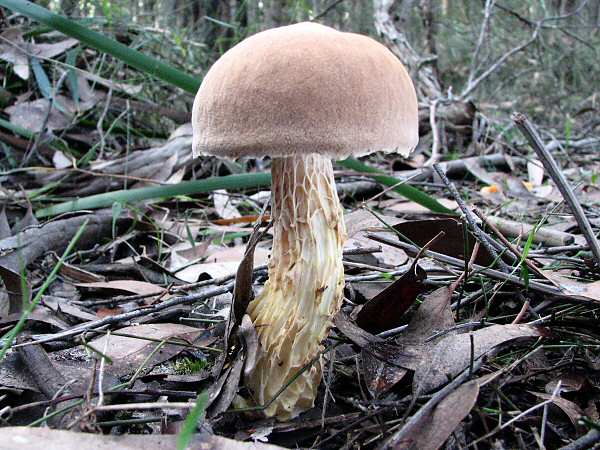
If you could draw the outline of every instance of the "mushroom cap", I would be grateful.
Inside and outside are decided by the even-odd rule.
[[[366,36],[340,31],[318,24],[306,22],[262,31],[244,40],[221,56],[207,73],[195,98],[192,114],[194,154],[203,153],[232,158],[247,156],[285,156],[313,153],[339,158],[379,151],[397,152],[407,155],[418,143],[418,109],[415,89],[405,67],[385,46]]]

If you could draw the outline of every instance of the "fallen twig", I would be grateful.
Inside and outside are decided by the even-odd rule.
[[[600,431],[596,429],[592,429],[576,440],[567,445],[560,448],[560,450],[581,450],[586,449],[593,448],[594,444],[600,442]]]
[[[553,247],[569,245],[573,243],[575,238],[572,234],[556,230],[546,227],[538,227],[533,238],[533,242],[537,243],[541,243],[547,246]],[[485,217],[489,223],[494,225],[499,231],[511,237],[527,236],[535,227],[532,225],[492,216]]]
[[[512,117],[513,121],[528,141],[540,159],[544,167],[556,185],[564,199],[569,206],[583,234],[598,265],[600,265],[600,245],[585,214],[582,207],[561,170],[552,156],[546,149],[537,131],[533,125],[523,113],[515,112]]]
[[[539,268],[532,263],[529,259],[525,257],[523,258],[522,252],[509,241],[496,226],[483,212],[476,208],[474,208],[474,212],[482,221],[485,225],[489,227],[503,244],[518,258],[523,260],[527,267],[543,278],[546,278]]]
[[[525,282],[518,276],[511,273],[505,273],[497,270],[474,264],[473,270],[494,279],[502,281],[508,281],[522,287],[526,286]],[[565,294],[559,289],[553,286],[547,285],[537,281],[530,280],[527,285],[531,289],[541,292],[559,297],[573,299],[590,303],[592,301],[584,297],[569,295]],[[417,247],[407,243],[390,239],[386,237],[371,233],[367,233],[367,237],[381,243],[405,250],[410,254],[416,254],[419,250]],[[424,255],[432,258],[458,268],[465,268],[465,263],[463,260],[429,250]]]
[[[496,250],[498,248],[503,248],[498,244],[492,238],[485,234],[477,224],[475,218],[460,195],[453,183],[449,181],[444,172],[436,163],[432,166],[442,180],[461,209],[475,235],[494,259],[503,272],[509,273],[513,270],[504,262]]]
[[[230,282],[222,286],[214,288],[206,292],[179,297],[172,298],[161,303],[146,307],[143,307],[136,310],[112,316],[78,325],[70,329],[34,340],[29,342],[18,344],[11,347],[14,348],[66,339],[79,335],[87,331],[98,329],[105,326],[112,325],[157,312],[177,305],[196,302],[204,300],[232,291],[234,283]]]

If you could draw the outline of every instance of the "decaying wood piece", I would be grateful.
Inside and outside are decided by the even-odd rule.
[[[26,267],[47,252],[53,251],[59,253],[65,249],[72,238],[85,221],[89,221],[77,244],[77,248],[89,248],[94,246],[104,237],[111,236],[113,228],[113,215],[109,212],[101,212],[94,215],[84,215],[47,223],[43,225],[29,227],[12,237],[0,240],[0,275],[3,279],[9,295],[9,313],[16,313],[21,311],[23,307],[23,285],[21,278],[26,271]],[[121,230],[126,221],[129,225],[129,220],[122,221],[118,220],[116,224],[118,230]],[[27,289],[29,294],[31,289]]]
[[[572,244],[575,240],[575,236],[569,233],[564,232],[546,227],[538,227],[533,238],[533,242],[540,243],[550,247],[558,247]],[[488,216],[487,219],[497,227],[504,234],[510,237],[522,237],[524,240],[535,227],[529,224],[514,221],[494,216]]]

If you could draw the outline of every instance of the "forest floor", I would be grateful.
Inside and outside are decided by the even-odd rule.
[[[20,27],[3,31],[4,71],[11,76],[0,92],[0,146],[2,150],[0,233],[0,275],[5,285],[0,292],[0,448],[13,448],[9,442],[42,442],[66,449],[97,446],[167,448],[203,441],[214,448],[417,448],[588,448],[600,440],[600,258],[597,236],[600,231],[599,138],[555,139],[521,115],[503,118],[511,127],[509,134],[488,123],[448,132],[457,151],[442,153],[437,165],[422,166],[428,156],[421,150],[407,160],[381,154],[334,164],[338,193],[344,207],[348,239],[344,251],[345,284],[343,309],[335,318],[320,361],[324,377],[314,407],[294,420],[279,422],[232,406],[243,387],[244,361],[258,342],[251,326],[235,335],[233,349],[224,346],[236,273],[243,259],[253,292],[261,292],[273,236],[267,230],[248,259],[246,249],[251,237],[268,228],[268,215],[261,214],[269,199],[269,160],[228,161],[211,157],[192,158],[188,112],[138,99],[142,84],[116,82],[85,70],[65,70],[50,78],[48,61],[63,58],[70,64],[101,64],[99,54],[77,50],[77,41],[52,34],[28,46],[29,60],[4,41],[25,43],[28,31]],[[407,184],[424,192],[418,203],[407,199]],[[153,122],[170,122],[172,132],[153,129]]]

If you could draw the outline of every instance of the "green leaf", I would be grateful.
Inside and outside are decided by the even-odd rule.
[[[219,189],[226,189],[231,190],[264,187],[271,185],[271,173],[251,173],[216,177],[212,177],[200,180],[185,181],[177,184],[148,187],[136,189],[114,191],[90,196],[65,202],[36,211],[36,217],[42,217],[51,216],[84,209],[92,209],[110,207],[115,203],[131,203],[149,199],[166,198],[182,195],[189,195],[209,192]]]
[[[347,168],[364,174],[372,178],[379,183],[388,186],[395,186],[393,190],[408,199],[427,208],[433,212],[442,214],[457,215],[455,212],[447,208],[441,204],[434,198],[414,187],[407,184],[399,184],[403,181],[394,177],[387,175],[379,170],[369,166],[354,158],[348,158],[337,163]]]
[[[33,56],[30,60],[30,64],[32,68],[34,75],[36,81],[41,92],[43,96],[49,100],[53,99],[52,98],[52,89],[51,84],[47,75],[43,69],[38,59]]]
[[[196,404],[188,414],[177,439],[177,450],[185,450],[191,442],[198,426],[202,419],[209,401],[208,391],[204,391],[197,396]]]
[[[13,124],[5,120],[0,118],[0,127],[12,131],[13,133],[28,139],[34,139],[35,133],[29,130]]]
[[[51,12],[45,8],[25,0],[0,0],[0,5],[26,16],[76,39],[89,46],[98,50],[109,54],[135,68],[184,90],[195,94],[200,84],[199,80],[158,60],[126,46],[118,42],[62,16]]]
[[[59,103],[54,96],[54,92],[49,79],[46,73],[37,58],[33,57],[30,59],[30,63],[33,70],[34,76],[42,94],[46,98],[50,101],[52,106],[64,113],[65,111],[63,107]]]
[[[79,48],[75,48],[67,51],[66,56],[66,63],[70,68],[68,69],[67,82],[72,95],[73,100],[79,108],[79,88],[78,84],[77,75],[75,71],[76,61],[80,50]]]
[[[121,214],[123,209],[123,205],[118,202],[116,202],[112,204],[112,236],[115,240],[117,235],[116,232],[117,221]]]

